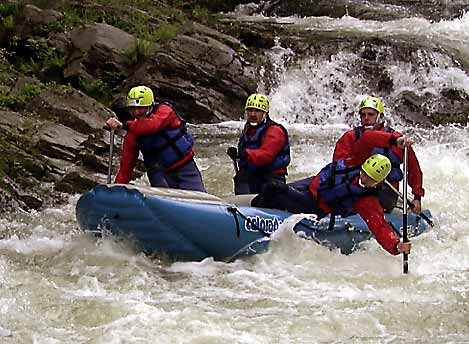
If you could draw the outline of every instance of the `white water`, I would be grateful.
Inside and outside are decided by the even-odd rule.
[[[415,136],[417,141],[415,148],[424,172],[425,206],[431,209],[438,223],[432,231],[415,239],[410,261],[410,275],[401,274],[401,257],[391,257],[372,240],[359,251],[347,257],[284,232],[280,232],[268,253],[228,264],[211,260],[193,263],[169,263],[137,253],[130,243],[110,237],[96,240],[78,230],[73,209],[78,196],[71,197],[69,206],[0,220],[0,343],[323,343],[469,343],[469,185],[469,128],[445,127],[428,130],[401,127],[397,114],[391,117],[397,129]],[[311,61],[311,68],[299,70],[281,70],[279,87],[270,94],[274,117],[287,124],[292,138],[293,152],[290,180],[316,173],[330,158],[335,141],[349,124],[343,110],[330,117],[323,109],[332,109],[334,103],[353,112],[360,94],[355,87],[360,83],[345,73],[335,76],[348,86],[343,99],[330,99],[325,88],[315,85],[315,92],[305,93],[313,75],[321,70]],[[200,165],[209,191],[218,194],[230,193],[232,168],[224,153],[228,144],[234,144],[242,124],[237,122],[197,127]],[[437,65],[422,75],[421,84],[407,87],[427,89],[438,88],[440,84],[456,81],[469,89],[468,77],[455,67],[453,73],[441,74]],[[431,24],[423,34],[439,29],[439,34],[455,37],[468,34],[458,20],[453,23]],[[337,71],[348,57],[338,55],[327,67]],[[396,81],[408,74],[403,66],[389,66],[394,69]],[[343,25],[349,27],[350,18],[345,18]],[[302,97],[301,108],[294,100]],[[388,32],[393,32],[393,24],[388,24]],[[395,23],[394,31],[403,29]]]

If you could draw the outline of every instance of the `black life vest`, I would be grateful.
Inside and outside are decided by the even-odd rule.
[[[347,216],[356,214],[353,204],[356,200],[363,196],[376,194],[376,189],[365,188],[351,182],[360,174],[361,168],[359,167],[346,167],[343,160],[338,160],[326,165],[319,173],[320,178],[317,193],[318,191],[318,196],[324,200],[332,210],[332,214]]]
[[[241,157],[238,163],[240,170],[244,170],[252,174],[259,175],[269,174],[273,171],[281,169],[286,169],[290,162],[290,145],[287,130],[280,124],[267,117],[266,121],[257,125],[255,134],[249,137],[247,133],[250,124],[246,124],[238,144],[238,152],[241,152],[247,149],[258,149],[262,144],[263,139],[267,130],[271,126],[279,126],[285,134],[286,140],[285,144],[280,151],[274,158],[271,164],[262,166],[256,166],[248,162],[246,157],[241,154]]]
[[[180,125],[175,128],[166,128],[152,134],[146,135],[141,135],[137,136],[138,147],[142,153],[146,167],[149,168],[159,167],[168,168],[183,158],[192,150],[193,144],[193,137],[187,130],[186,124],[182,117],[176,112],[172,104],[166,101],[162,101],[155,104],[150,116],[154,114],[160,105],[164,104],[171,107],[181,121]]]

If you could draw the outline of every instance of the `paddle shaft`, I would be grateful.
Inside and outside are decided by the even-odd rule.
[[[113,153],[114,143],[114,129],[111,129],[110,134],[110,147],[109,154],[108,169],[107,180],[107,184],[111,184],[112,170]]]
[[[407,213],[407,197],[403,197],[403,242],[405,243],[409,242],[408,238],[407,221],[408,220]],[[407,164],[408,158],[408,148],[404,146],[404,153],[403,172],[404,176],[403,177],[403,196],[407,196],[407,176],[408,168]],[[408,273],[408,254],[403,252],[403,273],[406,274]]]
[[[233,167],[236,175],[238,173],[239,169],[237,161],[235,158],[230,157],[233,163]]]

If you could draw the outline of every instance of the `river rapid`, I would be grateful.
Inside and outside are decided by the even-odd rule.
[[[469,343],[469,132],[469,127],[448,126],[426,129],[404,126],[396,109],[386,115],[397,130],[412,136],[416,140],[415,149],[424,173],[425,195],[422,206],[431,209],[437,224],[431,231],[413,240],[413,249],[409,259],[409,275],[402,275],[402,258],[389,255],[372,239],[349,257],[296,237],[286,230],[280,230],[267,253],[231,263],[218,262],[208,259],[201,262],[169,262],[160,257],[149,257],[139,253],[128,241],[109,237],[96,239],[78,229],[74,211],[79,195],[71,196],[67,205],[34,213],[5,216],[0,219],[0,343],[278,343]],[[356,118],[344,114],[355,112],[358,99],[369,91],[360,88],[360,81],[347,74],[344,64],[356,57],[339,53],[326,64],[310,59],[294,69],[285,68],[283,63],[292,52],[279,46],[272,50],[271,57],[278,65],[277,87],[269,92],[273,118],[285,124],[291,135],[292,153],[289,181],[314,174],[331,159],[334,143],[342,133],[355,123]],[[469,13],[459,19],[434,24],[420,19],[409,19],[385,23],[361,21],[347,17],[339,19],[292,19],[309,29],[324,29],[367,32],[372,29],[386,35],[436,40],[462,55],[469,56]],[[239,121],[190,127],[196,133],[199,164],[209,193],[227,195],[231,192],[233,169],[225,151],[228,146],[235,144],[243,123]],[[434,55],[432,68],[394,64],[389,66],[396,90],[407,88],[417,93],[435,92],[449,84],[469,93],[469,76],[456,66],[450,66],[446,58]],[[331,98],[325,81],[329,77],[342,81],[346,87],[341,99]],[[384,104],[392,104],[392,95]],[[144,178],[136,183],[148,183]]]

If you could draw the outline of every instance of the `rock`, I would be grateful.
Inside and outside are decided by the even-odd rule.
[[[113,115],[111,111],[100,103],[80,91],[62,86],[38,95],[27,104],[26,109],[44,119],[56,121],[61,124],[85,134],[89,134],[98,130],[102,130],[104,124],[107,119]]]
[[[10,110],[1,110],[0,108],[0,128],[9,129],[20,128],[24,125],[24,120],[21,114],[17,112]]]
[[[54,22],[59,21],[63,18],[63,14],[52,9],[40,9],[40,8],[30,4],[26,4],[24,7],[23,12],[19,14],[15,21],[17,24],[15,27],[15,34],[19,37],[26,37],[33,34],[37,34],[42,32],[44,28],[42,27]]]
[[[69,36],[71,45],[67,54],[67,65],[64,71],[64,77],[79,83],[81,78],[88,83],[93,84],[97,78],[104,78],[109,79],[111,75],[116,78],[115,82],[121,82],[125,76],[128,67],[126,53],[136,48],[137,40],[130,34],[110,25],[102,23],[98,23],[91,25],[86,25],[85,27],[76,29],[71,32]]]
[[[328,16],[336,18],[340,18],[347,15],[364,20],[372,20],[383,21],[394,20],[402,18],[419,17],[434,21],[446,20],[460,17],[467,10],[469,3],[467,0],[446,1],[424,0],[391,0],[369,1],[331,0],[318,0],[313,3],[309,0],[286,0],[280,1],[276,0],[272,0],[257,8],[257,13],[263,13],[269,16],[290,16],[294,15],[305,16]]]
[[[77,193],[81,193],[85,192],[89,190],[97,184],[97,182],[89,178],[85,177],[86,174],[75,171],[71,171],[66,174],[61,180],[56,183],[55,189],[56,191],[63,192],[71,194]]]
[[[136,40],[132,35],[113,26],[103,23],[96,23],[92,25],[86,25],[82,28],[74,30],[70,33],[70,37],[73,48],[85,52],[95,49],[99,49],[111,51],[118,51],[123,52],[135,46]]]
[[[4,214],[8,213],[12,213],[15,212],[19,210],[24,210],[28,208],[23,204],[20,205],[20,203],[18,199],[9,192],[1,187],[0,188],[0,212]],[[20,206],[22,205],[23,207]]]
[[[52,123],[42,127],[37,134],[37,147],[46,156],[63,160],[71,161],[75,161],[77,153],[80,151],[80,146],[88,137],[60,124],[52,124]]]
[[[20,187],[22,186],[19,185],[10,178],[8,176],[4,176],[3,181],[3,185],[6,185],[9,190],[15,197],[15,198],[20,200],[23,208],[32,209],[37,209],[35,210],[42,208],[43,202],[39,196],[32,193],[27,192]]]
[[[158,88],[161,96],[174,102],[177,109],[184,115],[185,119],[193,123],[211,123],[238,117],[244,105],[245,100],[249,94],[255,91],[256,84],[255,77],[251,69],[239,54],[231,47],[224,43],[223,35],[215,35],[208,29],[196,24],[192,30],[177,36],[166,48],[159,51],[139,68],[135,72],[133,76],[126,81],[125,85],[145,84],[154,85]],[[233,40],[229,43],[242,47],[241,42]],[[209,32],[210,36],[203,35],[202,32]]]

